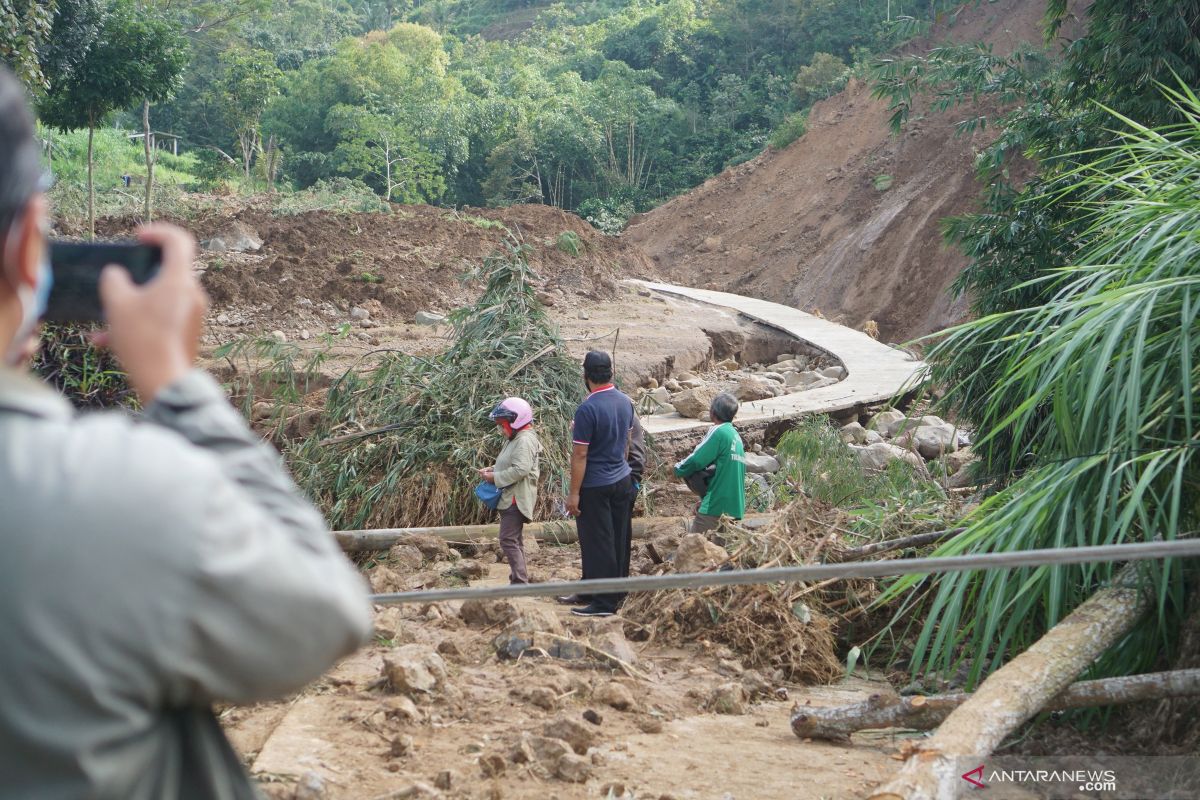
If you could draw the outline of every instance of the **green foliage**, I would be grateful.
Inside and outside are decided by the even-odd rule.
[[[1176,538],[1196,528],[1199,468],[1194,397],[1200,374],[1200,256],[1194,232],[1200,227],[1200,201],[1193,190],[1200,176],[1200,98],[1187,89],[1166,94],[1183,122],[1153,130],[1127,120],[1119,145],[1089,156],[1095,164],[1078,169],[1064,193],[1079,199],[1073,218],[1050,234],[1082,228],[1088,245],[1070,266],[1040,273],[1036,289],[1049,300],[1040,305],[989,315],[949,331],[928,353],[934,380],[944,384],[953,403],[973,410],[993,470],[1016,473],[1016,480],[970,514],[967,531],[940,549],[945,554],[1063,547]],[[915,647],[913,668],[950,672],[967,653],[985,655],[972,664],[971,681],[1025,647],[1111,577],[1118,564],[1099,564],[990,573],[945,574],[931,580],[930,614]],[[1150,669],[1170,654],[1180,627],[1187,592],[1183,564],[1167,562],[1146,568],[1157,598],[1157,624],[1142,626],[1104,661],[1100,672],[1122,673]],[[985,386],[963,377],[981,366],[995,377]],[[916,587],[917,580],[902,580],[891,589],[890,598]],[[1038,196],[1018,199],[1019,206],[1042,202]]]
[[[340,213],[387,213],[391,211],[389,204],[362,182],[342,177],[326,181],[322,180],[305,190],[282,192],[276,196],[272,211],[276,215],[284,216],[316,211],[330,211]]]
[[[577,363],[570,358],[533,294],[536,276],[526,263],[526,247],[511,242],[503,253],[492,255],[469,277],[487,282],[478,303],[450,314],[455,340],[447,351],[427,360],[392,351],[376,353],[365,364],[344,374],[330,390],[324,413],[313,435],[292,446],[288,456],[297,479],[326,512],[334,528],[417,526],[482,521],[487,514],[473,494],[478,469],[491,464],[502,443],[486,414],[500,397],[522,395],[534,407],[538,434],[548,445],[542,453],[540,508],[548,514],[566,466],[564,451],[551,443],[566,440],[567,426],[583,390]],[[328,438],[386,427],[386,433],[325,444]]]
[[[799,111],[788,115],[783,121],[770,135],[769,142],[772,147],[780,150],[785,148],[803,136],[807,131],[808,116],[807,111]]]
[[[78,409],[96,409],[120,407],[138,408],[137,400],[123,372],[110,352],[96,347],[90,339],[94,331],[90,327],[67,325],[45,325],[42,330],[40,348],[32,364],[32,370],[69,400]]]
[[[244,178],[250,179],[252,158],[259,147],[261,117],[269,101],[278,93],[282,72],[276,67],[273,56],[265,50],[257,49],[231,48],[218,57],[223,73],[213,88],[219,98],[224,121],[234,133],[242,155]]]
[[[800,68],[792,85],[800,104],[808,104],[821,99],[825,99],[843,88],[849,76],[849,71],[844,61],[836,56],[823,52],[815,54],[810,64]]]
[[[48,88],[49,82],[43,70],[40,58],[41,52],[50,38],[56,3],[37,0],[0,0],[0,59],[9,66],[26,87],[33,91],[40,91]]]
[[[877,191],[884,192],[891,188],[894,182],[893,176],[886,174],[880,174],[873,177],[872,184]]]
[[[345,105],[339,105],[330,110],[326,123],[341,139],[334,153],[340,171],[378,187],[385,200],[407,203],[435,201],[444,190],[444,182],[435,159],[396,118]]]
[[[573,256],[578,256],[583,248],[583,244],[578,234],[573,231],[564,231],[557,236],[556,245],[559,250]]]

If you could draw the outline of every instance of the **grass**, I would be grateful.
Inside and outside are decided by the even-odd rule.
[[[572,256],[578,256],[583,248],[583,244],[578,234],[573,231],[564,231],[557,236],[556,245],[559,250]]]
[[[110,352],[96,347],[91,341],[92,327],[72,325],[44,325],[41,334],[41,345],[32,365],[33,371],[43,380],[55,388],[77,408],[94,409],[121,407],[137,409],[138,403],[125,375]]]

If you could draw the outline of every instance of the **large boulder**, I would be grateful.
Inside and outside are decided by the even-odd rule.
[[[885,442],[860,447],[851,445],[851,449],[855,451],[864,470],[877,472],[884,470],[891,461],[900,460],[908,463],[915,468],[920,469],[924,467],[924,461],[915,453]]]
[[[700,386],[695,388],[686,389],[672,397],[672,404],[680,415],[690,418],[699,419],[706,419],[708,415],[713,400],[719,392],[716,388],[709,386]]]
[[[921,424],[912,434],[912,440],[919,453],[926,459],[934,459],[953,452],[957,449],[957,432],[953,425],[939,420],[939,424]]]
[[[775,457],[765,454],[745,453],[744,460],[746,472],[753,474],[772,474],[778,472],[781,467],[780,463]]]
[[[263,241],[257,232],[242,222],[235,222],[202,244],[205,249],[212,252],[238,252],[257,251],[262,247]]]
[[[676,572],[683,573],[699,572],[719,565],[728,560],[729,555],[725,549],[711,542],[702,535],[693,533],[685,535],[681,540],[675,554],[674,565]]]
[[[909,423],[904,414],[895,410],[885,410],[876,415],[869,421],[868,428],[875,430],[885,437],[893,437],[902,431]]]
[[[868,431],[856,421],[843,426],[840,430],[840,436],[843,442],[848,444],[863,445],[868,444],[867,437]]]
[[[775,397],[778,392],[778,383],[757,377],[747,376],[739,381],[735,390],[735,395],[740,402],[746,402],[762,400]]]

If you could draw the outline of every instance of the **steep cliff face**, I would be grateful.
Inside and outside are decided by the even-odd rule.
[[[898,137],[889,133],[887,102],[871,99],[869,86],[855,81],[846,90],[812,108],[807,134],[783,151],[770,151],[728,170],[649,213],[633,219],[624,236],[647,252],[664,278],[682,283],[757,296],[808,310],[858,328],[873,319],[883,339],[898,342],[942,328],[964,318],[967,300],[953,297],[948,289],[965,264],[963,256],[942,242],[941,219],[975,209],[981,187],[975,177],[974,158],[995,136],[991,128],[966,136],[956,135],[955,124],[972,112],[965,107],[942,114],[917,114]],[[999,0],[964,11],[953,25],[942,25],[915,48],[927,49],[939,42],[987,41],[998,52],[1008,52],[1021,44],[1042,43],[1041,24],[1046,0]]]

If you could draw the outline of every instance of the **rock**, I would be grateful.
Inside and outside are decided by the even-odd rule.
[[[556,303],[556,299],[552,294],[542,291],[535,292],[535,296],[538,302],[547,307],[553,307]]]
[[[955,451],[958,447],[957,432],[954,426],[935,416],[926,416],[916,420],[917,427],[911,433],[911,438],[919,453],[926,459],[934,459]]]
[[[430,312],[421,311],[416,314],[414,318],[414,322],[419,325],[437,326],[443,324],[446,320],[445,316]]]
[[[384,656],[382,672],[388,684],[394,691],[411,696],[431,693],[439,687],[446,676],[445,662],[438,654],[426,646],[418,644],[410,644],[392,650]]]
[[[705,383],[703,379],[697,378],[692,378],[690,379],[680,381],[681,386],[685,389],[699,389],[705,387]]]
[[[618,682],[612,681],[600,687],[593,695],[593,700],[607,705],[620,711],[629,711],[635,706],[635,700],[629,688]]]
[[[722,239],[718,236],[707,236],[700,245],[696,248],[698,252],[705,253],[719,252],[722,248]]]
[[[586,754],[589,748],[595,743],[596,735],[593,730],[577,720],[565,717],[560,717],[543,726],[543,735],[550,738],[562,740],[567,743],[574,752],[582,755]]]
[[[736,359],[726,359],[716,364],[716,368],[730,372],[734,372],[741,368]]]
[[[682,371],[675,376],[677,380],[681,383],[685,381],[693,381],[698,379],[696,375],[688,371]]]
[[[892,460],[901,460],[919,469],[925,465],[922,459],[915,453],[885,442],[881,442],[863,447],[851,446],[858,456],[862,467],[869,471],[883,471]]]
[[[752,699],[759,697],[769,697],[773,696],[774,688],[757,670],[751,669],[744,671],[741,677],[741,683],[747,694]]]
[[[390,746],[390,755],[393,757],[404,757],[410,755],[414,752],[414,741],[412,736],[404,734],[393,737]]]
[[[624,635],[621,625],[617,623],[604,631],[591,637],[591,646],[627,664],[633,665],[637,663],[637,655]]]
[[[744,715],[747,711],[747,701],[746,692],[740,683],[727,683],[716,687],[709,696],[707,706],[713,713],[728,715]]]
[[[423,782],[418,781],[407,785],[397,790],[389,792],[383,796],[387,800],[437,800],[443,796],[433,787]]]
[[[539,736],[524,733],[511,752],[508,759],[514,763],[540,763],[552,769],[563,755],[572,754],[571,745],[560,738]]]
[[[319,774],[310,771],[303,774],[298,783],[292,796],[296,800],[326,800],[329,796],[325,781]]]
[[[311,339],[311,334],[309,330],[305,329],[301,329],[299,333],[299,339],[306,341]]]
[[[386,717],[408,723],[419,723],[422,719],[422,715],[412,699],[404,695],[386,697],[383,702]]]
[[[707,419],[712,402],[718,393],[717,388],[706,386],[687,389],[672,397],[672,403],[678,413],[685,417],[697,419]]]
[[[667,389],[670,392],[674,393],[682,390],[681,384],[676,379],[670,378],[663,383],[663,387]]]
[[[777,459],[770,455],[749,453],[744,455],[745,469],[747,473],[758,474],[773,474],[777,472],[781,469],[781,465]]]
[[[971,463],[978,460],[969,446],[965,447],[960,447],[953,451],[947,453],[942,459],[947,475],[955,475]]]
[[[465,655],[458,643],[451,639],[445,639],[438,643],[437,648],[438,654],[453,661],[460,662],[464,660]]]
[[[666,387],[658,387],[651,390],[648,394],[654,401],[661,405],[666,404],[670,402],[670,393]]]
[[[447,791],[452,788],[453,780],[453,773],[449,770],[441,770],[434,780],[434,785],[438,790]]]
[[[601,785],[601,797],[606,798],[614,798],[618,799],[624,797],[626,793],[626,787],[624,783],[620,782],[609,782]]]
[[[503,660],[514,660],[521,657],[525,652],[534,646],[534,635],[525,633],[501,633],[493,639],[492,646],[498,657]]]
[[[217,315],[216,320],[217,324],[224,325],[228,325],[231,323],[232,319],[229,314],[223,312]]]
[[[552,712],[558,706],[558,697],[557,693],[546,687],[535,687],[529,691],[528,700],[532,705]]]
[[[644,383],[644,387],[648,390],[653,390],[659,388],[659,383],[655,378],[651,377],[646,379]]]
[[[857,422],[852,422],[842,426],[839,433],[843,442],[850,444],[863,445],[867,444],[867,436],[868,432],[862,425]]]
[[[636,724],[641,732],[649,734],[657,734],[663,732],[663,723],[660,718],[651,716],[637,718]]]
[[[424,558],[420,550],[414,546],[405,544],[400,544],[391,548],[388,555],[388,560],[398,567],[409,570],[416,570],[420,568],[424,562]]]
[[[555,768],[555,776],[565,781],[576,783],[584,783],[591,777],[592,765],[590,760],[574,754],[566,754],[559,758]]]
[[[800,371],[804,369],[804,365],[794,359],[788,359],[784,360],[780,360],[768,367],[770,371],[785,373],[788,371]]]
[[[879,432],[873,430],[867,430],[865,435],[864,442],[866,445],[876,444],[884,441],[883,435],[882,437]]]
[[[288,340],[288,338],[284,332],[280,330],[276,330],[271,332],[270,336],[278,343],[286,343]]]
[[[755,498],[756,502],[761,502],[766,507],[773,508],[776,503],[776,496],[773,488],[767,479],[764,474],[757,474],[751,473],[746,475],[747,485],[748,490],[752,486],[755,494],[747,496]]]
[[[873,429],[877,431],[885,437],[892,437],[899,433],[905,426],[907,419],[901,412],[894,410],[887,410],[881,412],[871,419],[868,425],[868,429]]]
[[[495,753],[480,756],[479,761],[480,768],[483,775],[488,778],[499,777],[506,771],[507,763],[503,757]]]
[[[351,320],[358,321],[370,320],[370,312],[364,308],[357,306],[350,308],[349,316]]]
[[[518,616],[509,622],[506,628],[507,633],[539,633],[562,634],[564,629],[560,618],[551,607],[541,607],[533,606],[520,611]]]
[[[734,393],[740,402],[756,401],[776,397],[776,384],[762,378],[747,376],[739,381]]]
[[[676,409],[674,405],[667,403],[658,406],[655,412],[658,415],[663,415],[676,413]]]
[[[263,241],[256,231],[245,224],[240,222],[234,222],[231,226],[223,230],[202,244],[204,249],[214,252],[238,252],[257,251],[262,247]]]
[[[514,622],[519,616],[515,607],[512,603],[502,600],[491,601],[470,599],[463,602],[458,615],[471,627],[489,627]]]
[[[451,575],[466,581],[475,580],[486,576],[486,569],[480,562],[469,559],[463,559],[444,570],[442,574]]]
[[[979,460],[974,458],[969,464],[965,466],[949,477],[946,483],[947,488],[952,489],[962,489],[978,485],[980,481],[976,479],[973,475],[974,470],[970,468],[970,464]]]
[[[427,534],[405,536],[400,543],[414,546],[421,552],[425,560],[429,561],[448,560],[450,556],[450,548],[446,541],[436,536]]]
[[[711,542],[702,535],[692,533],[682,537],[674,557],[674,568],[677,573],[689,573],[698,572],[718,566],[728,560],[729,556],[725,549]]]
[[[394,645],[396,640],[402,635],[404,626],[402,610],[397,607],[391,606],[377,611],[374,616],[374,635],[380,639],[391,640]]]
[[[845,378],[847,374],[847,372],[845,368],[841,366],[833,366],[821,370],[819,374],[825,377],[834,379],[839,381]]]
[[[807,370],[798,373],[799,386],[809,387],[820,382],[827,377],[815,371]]]
[[[585,720],[590,723],[597,726],[601,725],[603,721],[603,716],[598,712],[592,709],[586,709],[582,715]]]
[[[783,382],[786,388],[798,388],[807,385],[801,376],[808,373],[801,373],[793,370],[789,370],[783,373]]]

